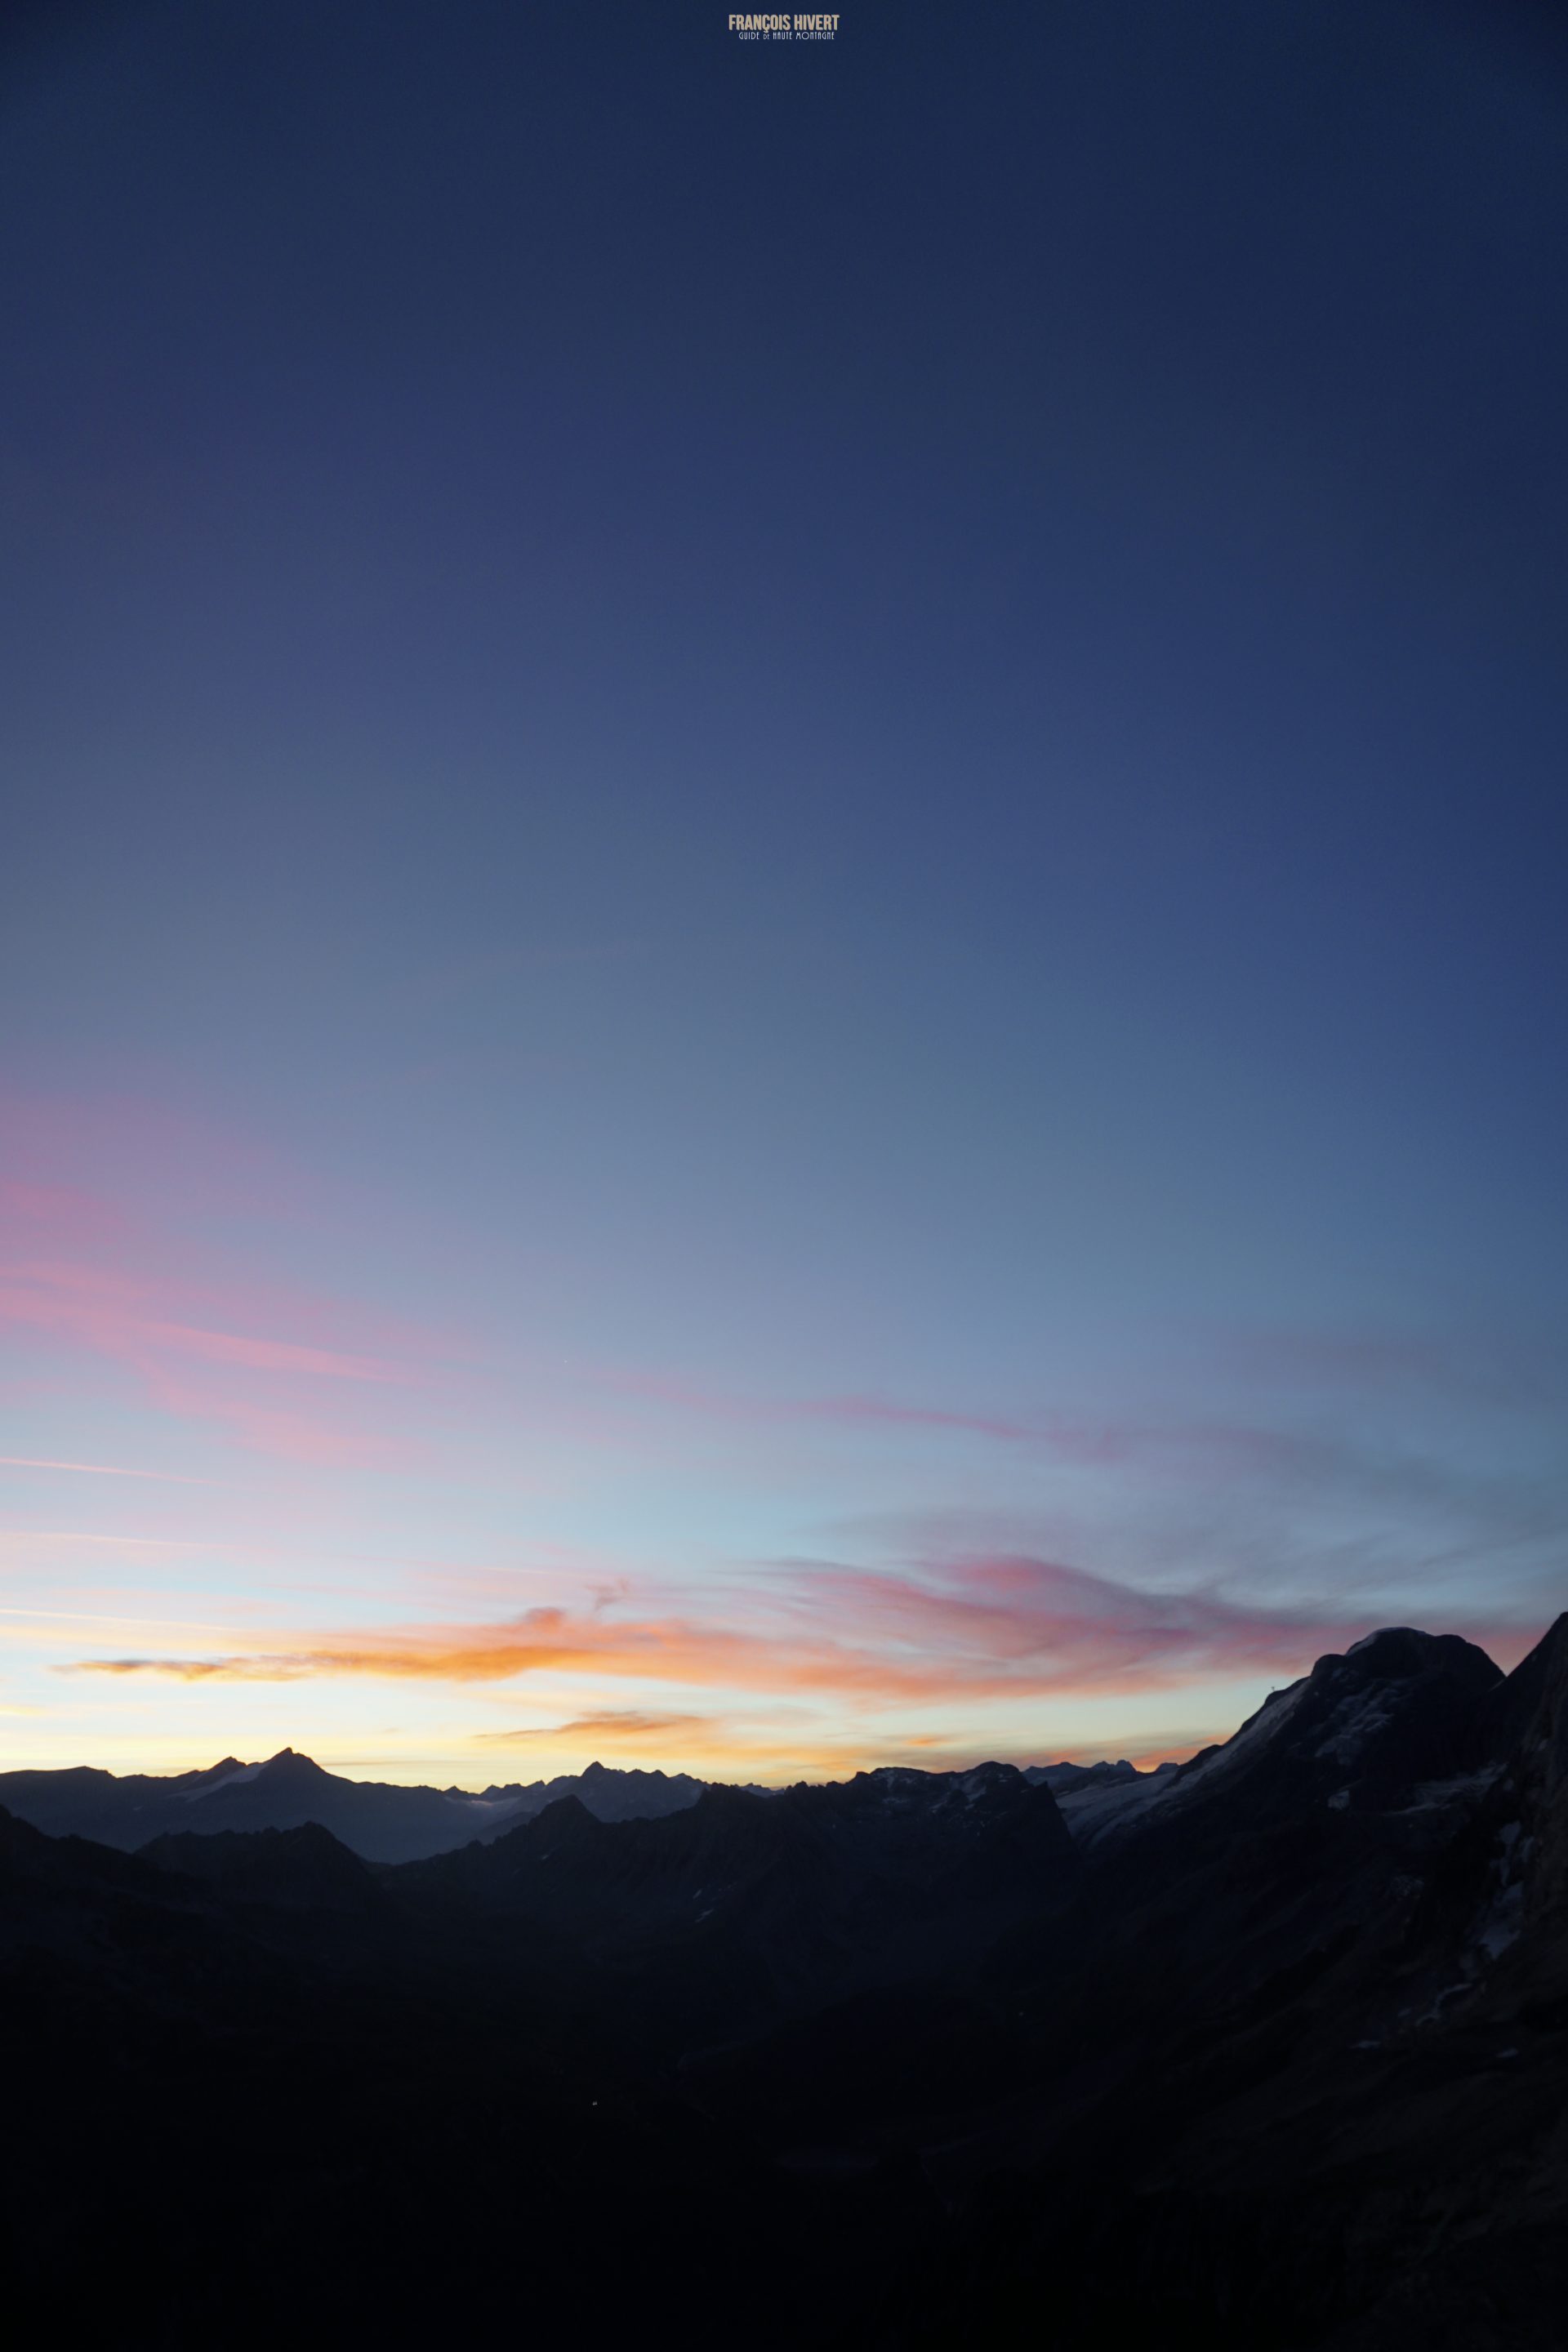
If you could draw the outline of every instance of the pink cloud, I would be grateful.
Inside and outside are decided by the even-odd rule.
[[[46,1473],[68,1474],[141,1480],[167,1484],[206,1486],[216,1483],[210,1480],[178,1474],[116,1465],[95,1464],[62,1459],[0,1455],[0,1467],[34,1470]]]
[[[405,1383],[415,1376],[408,1368],[372,1357],[348,1354],[288,1342],[153,1321],[143,1327],[146,1339],[152,1343],[213,1361],[267,1370],[299,1373],[338,1380]]]
[[[86,1139],[99,1152],[127,1116],[124,1106],[72,1118],[55,1104],[22,1125],[19,1171],[0,1182],[0,1328],[119,1367],[165,1412],[225,1425],[247,1446],[304,1462],[344,1465],[406,1458],[410,1448],[365,1392],[418,1388],[447,1350],[437,1336],[285,1283],[235,1274],[221,1245],[204,1242],[200,1223],[183,1219],[175,1234],[153,1211],[135,1212],[121,1194],[63,1180],[60,1162]],[[147,1174],[170,1139],[154,1117],[129,1117]]]
[[[1154,1593],[1057,1561],[1006,1554],[952,1563],[927,1577],[892,1576],[845,1566],[813,1570],[802,1599],[859,1628],[860,1638],[892,1658],[907,1653],[942,1657],[957,1677],[976,1671],[1051,1687],[1146,1688],[1202,1675],[1277,1670],[1297,1666],[1306,1654],[1344,1645],[1367,1628],[1361,1620],[1335,1623],[1312,1613],[1236,1603],[1201,1591]]]
[[[1260,1673],[1294,1677],[1327,1650],[1343,1650],[1371,1628],[1369,1621],[1232,1602],[1209,1592],[1152,1593],[1058,1562],[1020,1556],[962,1561],[923,1577],[835,1567],[799,1570],[783,1587],[755,1602],[747,1622],[540,1607],[500,1622],[307,1637],[200,1658],[138,1657],[92,1661],[86,1671],[243,1681],[366,1676],[466,1684],[510,1682],[541,1671],[784,1696],[817,1696],[873,1706],[1093,1695],[1127,1695]]]
[[[26,1228],[35,1233],[64,1234],[69,1240],[100,1244],[123,1239],[129,1225],[122,1210],[100,1196],[77,1187],[55,1183],[37,1183],[12,1180],[0,1181],[0,1229]]]
[[[411,1461],[422,1450],[417,1443],[351,1419],[335,1399],[316,1401],[309,1410],[249,1393],[242,1385],[213,1380],[184,1381],[170,1368],[148,1362],[138,1366],[152,1401],[163,1411],[178,1418],[215,1423],[228,1429],[249,1450],[302,1465],[342,1468],[367,1468]]]

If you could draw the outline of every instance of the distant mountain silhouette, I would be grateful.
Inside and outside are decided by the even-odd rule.
[[[1026,1767],[1025,1777],[1030,1783],[1047,1785],[1058,1796],[1087,1787],[1130,1783],[1144,1777],[1127,1759],[1113,1762],[1106,1760],[1085,1764],[1064,1761],[1053,1765]]]
[[[195,1879],[230,1903],[301,1911],[314,1916],[331,1910],[378,1916],[384,1910],[384,1894],[363,1863],[320,1824],[311,1822],[294,1829],[169,1834],[155,1839],[142,1850],[142,1858],[162,1869]]]
[[[318,1820],[211,1827],[219,1802],[289,1809],[446,1793],[359,1789],[292,1755],[150,1785],[186,1820],[132,1854],[0,1815],[0,1989],[10,2129],[0,2147],[0,2248],[20,2330],[138,2345],[426,2337],[504,2325],[525,2290],[530,2324],[595,2346],[650,2333],[694,2346],[854,2347],[856,2352],[1110,2342],[1228,2352],[1539,2352],[1562,2346],[1568,2270],[1568,1616],[1508,1678],[1470,1643],[1392,1628],[1317,1665],[1224,1742],[1182,1767],[888,1771],[766,1794],[717,1787],[618,1822],[589,1808],[637,1797],[636,1776],[599,1774],[458,1849],[396,1864],[363,1857]],[[21,1777],[58,1808],[104,1803],[103,1774]],[[110,1782],[122,1832],[149,1816],[148,1782]]]
[[[0,1773],[0,1806],[51,1834],[85,1836],[131,1852],[158,1837],[295,1828],[315,1822],[366,1859],[390,1863],[421,1859],[499,1834],[564,1795],[575,1795],[599,1819],[657,1817],[695,1802],[704,1784],[686,1775],[590,1765],[582,1775],[489,1789],[481,1793],[352,1780],[327,1771],[309,1758],[286,1748],[262,1764],[243,1764],[232,1758],[204,1770],[172,1776],[116,1775],[86,1768]]]

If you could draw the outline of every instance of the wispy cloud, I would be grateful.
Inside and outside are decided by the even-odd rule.
[[[69,1460],[0,1455],[0,1466],[44,1472],[131,1479],[184,1486],[209,1486],[217,1482],[185,1475],[151,1470],[132,1466],[86,1463]]]
[[[191,1358],[209,1364],[339,1381],[404,1383],[415,1376],[410,1368],[385,1358],[243,1331],[204,1327],[171,1318],[164,1308],[174,1285],[165,1279],[139,1278],[119,1269],[34,1258],[0,1263],[0,1319],[60,1335],[116,1359],[138,1365],[164,1357]],[[283,1297],[269,1302],[253,1297],[247,1304],[277,1314],[300,1303]],[[308,1311],[321,1315],[324,1303],[312,1301]]]
[[[177,1418],[220,1423],[253,1449],[305,1462],[370,1463],[405,1453],[374,1392],[419,1389],[450,1348],[434,1334],[297,1286],[235,1273],[220,1244],[201,1243],[188,1221],[174,1231],[124,1198],[26,1168],[0,1183],[0,1328],[120,1368],[154,1406]],[[56,1107],[45,1129],[58,1157],[76,1133]],[[102,1119],[86,1124],[100,1150]],[[75,1465],[114,1475],[112,1465]],[[152,1145],[139,1136],[144,1160]]]
[[[487,1746],[524,1746],[580,1737],[613,1743],[663,1742],[673,1737],[687,1738],[694,1736],[706,1743],[723,1736],[723,1727],[713,1717],[695,1713],[675,1713],[632,1709],[612,1709],[585,1714],[554,1726],[517,1727],[475,1734],[476,1743]]]
[[[605,1386],[683,1412],[727,1422],[774,1423],[808,1422],[858,1425],[943,1429],[987,1436],[1007,1443],[1039,1442],[1047,1433],[1040,1427],[1025,1421],[866,1396],[784,1399],[749,1398],[740,1393],[722,1393],[663,1374],[626,1371],[602,1374]]]
[[[1292,1461],[1298,1443],[1287,1434],[1230,1420],[1156,1420],[1042,1412],[1024,1415],[966,1410],[950,1404],[857,1392],[787,1397],[723,1392],[662,1373],[605,1370],[598,1376],[601,1385],[679,1412],[730,1424],[782,1425],[814,1423],[853,1430],[910,1430],[981,1437],[1006,1446],[1037,1451],[1054,1460],[1089,1466],[1116,1466],[1134,1462],[1205,1460],[1217,1469]]]
[[[504,1622],[238,1647],[207,1656],[126,1656],[84,1661],[78,1671],[255,1682],[363,1676],[463,1684],[513,1683],[542,1673],[775,1696],[815,1695],[868,1708],[1048,1696],[1128,1695],[1226,1677],[1300,1673],[1321,1651],[1344,1648],[1370,1628],[1365,1616],[1248,1605],[1207,1591],[1152,1592],[1059,1562],[1013,1555],[952,1563],[940,1574],[893,1574],[834,1564],[804,1564],[739,1620],[535,1608]]]

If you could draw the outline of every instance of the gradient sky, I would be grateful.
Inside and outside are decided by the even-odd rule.
[[[616,1760],[768,1780],[887,1761],[1184,1752],[1377,1622],[1465,1631],[1510,1664],[1563,1603],[1568,1561],[1568,47],[1527,7],[1239,0],[846,1],[835,45],[742,46],[708,2],[129,0],[19,15],[0,72],[0,1756],[161,1770],[293,1745],[361,1775],[486,1784]]]

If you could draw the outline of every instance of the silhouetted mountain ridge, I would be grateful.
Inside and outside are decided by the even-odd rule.
[[[116,1775],[89,1768],[0,1774],[0,1805],[50,1833],[82,1835],[131,1852],[160,1836],[295,1828],[315,1821],[366,1859],[388,1863],[419,1859],[499,1834],[564,1794],[580,1793],[588,1808],[605,1820],[654,1816],[693,1803],[704,1784],[686,1775],[590,1765],[583,1775],[492,1788],[481,1793],[355,1780],[335,1774],[289,1747],[261,1763],[244,1764],[233,1759],[199,1771],[170,1776]]]
[[[400,1865],[360,1859],[320,1823],[163,1833],[134,1855],[0,1819],[0,2015],[15,2026],[4,2220],[14,2302],[132,2345],[271,2336],[302,2307],[322,2326],[413,2341],[437,2326],[491,2326],[516,2301],[518,2211],[526,2212],[529,2309],[601,2342],[651,2325],[695,2345],[749,2342],[902,2352],[1055,2337],[1243,2352],[1541,2352],[1560,2343],[1568,2253],[1568,1616],[1507,1679],[1470,1643],[1392,1628],[1317,1665],[1213,1750],[1162,1773],[986,1765],[966,1774],[884,1770],[765,1794],[714,1786],[662,1816],[605,1821],[574,1791],[455,1850]],[[252,1790],[344,1786],[289,1751],[263,1767],[215,1767],[190,1813]],[[237,2213],[263,2258],[236,2313],[229,2255]],[[148,2322],[127,2321],[123,2281],[134,2276]],[[68,2240],[48,2182],[71,2179]]]
[[[169,1776],[116,1775],[91,1768],[0,1773],[0,1805],[51,1834],[85,1836],[132,1852],[161,1836],[295,1828],[315,1821],[367,1860],[391,1863],[419,1860],[498,1837],[563,1797],[576,1796],[594,1817],[606,1822],[662,1817],[694,1805],[709,1784],[687,1774],[592,1763],[581,1773],[525,1784],[494,1785],[480,1792],[354,1780],[331,1772],[306,1756],[288,1747],[259,1764],[229,1759],[201,1770]],[[1026,1779],[1066,1773],[1131,1775],[1131,1766],[1036,1768]]]

